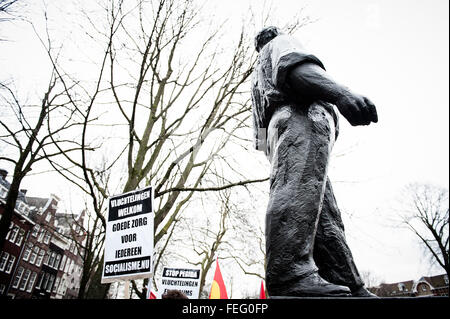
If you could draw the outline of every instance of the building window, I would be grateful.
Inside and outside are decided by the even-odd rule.
[[[53,267],[56,269],[58,269],[60,261],[61,261],[61,255],[59,254],[57,254],[56,257]]]
[[[37,240],[38,242],[42,242],[45,232],[45,231],[44,229],[40,229],[39,236]]]
[[[67,273],[68,273],[68,271],[70,264],[70,258],[67,258],[66,262],[66,266],[64,272]]]
[[[64,268],[65,262],[67,257],[66,256],[65,254],[62,258],[61,264],[60,265],[59,270],[63,270]]]
[[[9,274],[10,273],[11,273],[16,257],[11,255],[7,263],[6,267],[5,272]]]
[[[64,282],[66,282],[64,277],[63,276],[59,286],[58,293],[62,295],[66,294],[65,293],[65,289],[66,283]]]
[[[26,230],[20,229],[19,233],[15,242],[15,244],[19,246],[21,245],[25,235],[25,231]]]
[[[45,254],[43,261],[43,262],[44,265],[48,265],[49,255],[50,257],[50,253],[48,250]]]
[[[32,236],[36,238],[40,230],[40,225],[36,224],[33,228],[32,232]]]
[[[55,276],[54,275],[50,275],[50,276],[47,286],[46,290],[47,292],[51,292],[55,278]]]
[[[448,275],[444,275],[444,281],[447,286],[449,283]]]
[[[9,241],[14,242],[15,242],[17,235],[19,231],[19,227],[18,226],[14,226],[10,232],[9,239]]]
[[[33,272],[31,276],[30,281],[28,283],[26,291],[29,292],[31,292],[32,289],[37,277],[37,273],[35,272]]]
[[[20,212],[24,212],[26,205],[22,202],[18,202],[16,203],[16,207]]]
[[[69,269],[69,274],[72,274],[74,270],[74,260],[71,260],[70,266]]]
[[[3,295],[6,289],[6,285],[4,284],[0,284],[0,295]]]
[[[55,260],[56,254],[55,252],[51,252],[50,257],[48,263],[49,266],[53,267],[53,264]]]
[[[27,284],[31,274],[31,271],[28,269],[27,269],[24,274],[20,284],[19,289],[23,291],[24,290],[25,290]]]
[[[23,208],[23,212],[27,217],[29,215],[30,209],[29,207],[25,205],[24,210]]]
[[[32,250],[32,245],[33,244],[30,243],[26,244],[23,255],[23,259],[24,261],[28,261],[29,258]]]
[[[32,253],[31,254],[30,261],[28,261],[32,264],[34,264],[36,260],[38,252],[39,252],[39,247],[37,246],[36,245],[33,249]]]
[[[2,198],[6,198],[7,193],[7,189],[0,185],[0,197]]]
[[[1,271],[5,270],[7,262],[9,257],[9,253],[3,251],[1,252],[0,263],[0,271]]]
[[[48,257],[48,251],[44,251],[44,254],[42,262],[43,265],[47,265]]]
[[[44,278],[42,282],[41,289],[41,290],[45,290],[46,287],[48,283],[49,277],[50,275],[48,273],[44,273]]]
[[[48,222],[50,221],[51,217],[51,216],[50,212],[48,212],[45,218],[45,221]]]
[[[35,288],[38,289],[40,289],[42,283],[44,278],[44,273],[41,272],[39,275],[38,281]]]
[[[17,288],[24,272],[24,268],[23,267],[19,267],[18,269],[12,285],[12,288]]]
[[[51,292],[56,293],[61,279],[60,277],[57,277],[55,283],[54,288],[53,286],[53,291]]]
[[[44,239],[44,243],[47,244],[49,243],[51,235],[50,232],[46,231],[45,234]]]
[[[40,267],[42,263],[44,256],[45,252],[42,248],[39,252],[39,253],[36,263],[37,266]]]
[[[422,286],[422,291],[425,291],[423,292],[427,291],[427,288],[425,284],[423,285]]]
[[[24,215],[28,216],[29,209],[27,205],[25,203],[21,202],[19,206],[19,211],[21,211]]]

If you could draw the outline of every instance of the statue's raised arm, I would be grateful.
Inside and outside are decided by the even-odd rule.
[[[374,104],[367,98],[358,94],[353,93],[347,88],[335,82],[322,68],[315,64],[311,63],[303,63],[292,68],[287,77],[288,85],[295,91],[304,92],[306,98],[313,100],[322,100],[336,105],[340,113],[348,120],[351,125],[368,125],[372,122],[376,123],[378,119],[376,108]]]

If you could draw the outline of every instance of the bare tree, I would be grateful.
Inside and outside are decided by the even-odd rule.
[[[19,0],[0,0],[0,22],[8,21],[14,17],[13,14],[18,1]]]
[[[82,131],[75,137],[81,148],[75,156],[65,156],[65,162],[51,161],[54,168],[89,196],[94,214],[90,238],[100,244],[105,228],[106,199],[114,194],[125,192],[148,185],[154,185],[155,203],[155,245],[162,240],[169,244],[171,232],[195,194],[220,191],[266,181],[268,177],[251,177],[239,170],[239,166],[226,151],[231,145],[244,151],[250,143],[251,108],[248,80],[256,59],[252,38],[243,26],[236,29],[233,34],[226,34],[222,25],[207,20],[193,0],[116,1],[106,0],[99,4],[99,10],[81,9],[80,30],[84,31],[93,47],[99,48],[96,54],[87,54],[92,62],[87,80],[75,72],[64,80],[65,94],[82,112]],[[86,245],[86,252],[98,267],[86,266],[86,278],[81,281],[89,283],[84,296],[104,298],[109,285],[100,285],[103,257],[98,245]],[[51,60],[60,74],[67,74],[71,60],[57,63],[56,59]],[[98,149],[90,156],[86,146],[95,143]],[[304,22],[297,21],[287,29],[292,32]]]
[[[51,161],[52,165],[65,177],[76,185],[92,199],[92,206],[104,230],[104,215],[106,209],[103,203],[112,194],[129,191],[145,185],[155,185],[155,244],[166,234],[195,192],[217,191],[229,188],[267,180],[267,177],[251,179],[243,175],[232,174],[219,185],[208,183],[213,180],[217,161],[227,166],[229,161],[221,152],[227,144],[242,141],[240,131],[248,126],[250,115],[250,97],[243,88],[250,74],[254,61],[253,54],[242,30],[237,34],[232,48],[220,47],[220,27],[199,29],[202,20],[193,1],[160,0],[151,2],[139,1],[132,2],[108,1],[103,8],[103,21],[90,13],[84,13],[85,24],[89,27],[87,33],[98,44],[103,44],[102,57],[95,65],[97,69],[94,81],[86,83],[71,76],[65,83],[67,97],[82,111],[84,125],[78,143],[82,146],[77,156],[65,156],[66,163]],[[103,135],[100,126],[94,126],[91,122],[99,119],[106,105],[113,121],[102,127],[116,127],[116,136]],[[96,155],[107,152],[106,161],[99,165],[99,156],[88,157],[86,147],[93,137],[104,136]],[[93,279],[90,283],[98,283],[101,275],[101,267],[97,267]],[[106,183],[102,183],[101,176],[107,172],[112,178]],[[53,59],[55,68],[61,72],[64,68]],[[105,296],[108,285],[104,285],[104,293],[100,297]],[[233,175],[243,179],[232,180]]]
[[[229,192],[224,194],[221,202],[220,219],[218,222],[218,226],[215,231],[209,220],[206,227],[197,227],[197,229],[189,229],[190,231],[195,230],[195,234],[191,233],[190,237],[192,248],[199,258],[201,259],[196,262],[184,255],[180,255],[181,258],[185,258],[188,263],[200,267],[201,271],[200,285],[199,289],[201,293],[205,286],[206,276],[214,263],[220,250],[220,246],[225,244],[224,237],[228,229],[228,223],[230,212],[230,199]]]
[[[362,270],[360,273],[361,276],[366,287],[370,288],[374,288],[382,282],[382,280],[371,270]]]
[[[2,145],[2,152],[0,160],[13,167],[12,177],[9,190],[7,194],[4,212],[0,221],[0,247],[2,247],[8,232],[12,217],[15,209],[21,183],[27,174],[31,171],[33,166],[42,161],[52,159],[63,154],[67,154],[80,149],[80,145],[72,140],[66,139],[63,135],[79,124],[78,111],[66,97],[65,90],[62,86],[62,76],[53,68],[46,90],[40,98],[40,104],[27,103],[23,101],[10,82],[8,86],[0,82],[0,98],[2,110],[2,116],[0,120],[0,141]]]
[[[80,243],[78,250],[87,254],[79,254],[84,258],[83,274],[80,285],[80,295],[84,296],[87,284],[92,280],[92,274],[100,262],[98,255],[102,248],[104,237],[104,205],[107,195],[98,195],[103,192],[103,183],[108,183],[109,171],[104,167],[94,171],[85,165],[89,152],[94,151],[96,147],[91,147],[86,137],[86,132],[89,125],[97,120],[97,115],[92,115],[91,110],[100,91],[103,67],[100,68],[97,84],[89,93],[89,88],[74,80],[63,68],[59,62],[64,48],[52,40],[49,31],[49,18],[45,11],[45,31],[39,30],[31,21],[29,23],[46,52],[52,68],[48,87],[43,95],[40,106],[21,101],[19,94],[15,91],[12,84],[7,85],[0,83],[0,98],[3,105],[2,114],[0,121],[0,141],[3,145],[0,160],[5,161],[13,165],[14,169],[12,176],[11,186],[6,199],[5,212],[0,222],[0,239],[2,244],[8,231],[10,221],[13,213],[21,182],[36,164],[43,162],[49,163],[56,171],[79,187],[87,194],[91,195],[94,216],[88,213],[88,229],[84,229],[87,235],[85,245]],[[81,183],[78,175],[68,168],[81,169]],[[80,89],[85,95],[79,94]]]
[[[21,14],[19,14],[19,11],[23,10],[23,1],[15,0],[0,0],[0,23],[9,22],[20,19],[21,18]],[[0,43],[3,41],[8,41],[8,37],[2,35],[2,32],[0,32]]]
[[[185,214],[179,230],[173,239],[172,247],[166,253],[167,262],[189,264],[201,270],[200,285],[200,294],[203,298],[209,295],[207,279],[217,257],[226,264],[229,271],[236,279],[240,274],[264,278],[264,261],[265,257],[264,246],[264,236],[256,214],[258,212],[248,205],[248,198],[251,198],[250,191],[245,195],[236,190],[227,189],[207,196],[196,196],[195,201],[191,203],[193,211],[189,214]],[[200,214],[201,211],[211,211],[215,214]]]
[[[430,259],[431,263],[439,265],[449,276],[449,216],[448,193],[447,189],[429,184],[421,184],[416,183],[406,186],[401,202],[407,207],[400,212],[401,223],[414,233],[420,241]]]

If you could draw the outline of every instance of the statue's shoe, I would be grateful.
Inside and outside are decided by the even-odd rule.
[[[358,289],[352,292],[352,296],[355,297],[360,297],[375,298],[379,298],[379,297],[369,291],[363,286]]]
[[[351,292],[349,288],[344,286],[337,285],[330,283],[322,278],[315,272],[310,275],[302,279],[293,286],[289,288],[276,293],[276,295],[280,296],[305,297],[351,297]]]

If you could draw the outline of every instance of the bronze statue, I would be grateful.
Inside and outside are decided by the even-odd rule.
[[[259,53],[257,64],[253,72],[252,88],[253,117],[256,148],[265,152],[271,164],[270,187],[270,196],[266,217],[266,285],[270,296],[327,296],[338,297],[345,296],[376,297],[365,288],[345,239],[344,228],[327,173],[328,162],[332,147],[338,134],[338,116],[334,109],[334,105],[352,126],[367,125],[378,120],[376,109],[373,103],[365,97],[352,92],[347,88],[338,84],[328,76],[322,63],[317,57],[308,53],[296,39],[283,33],[276,27],[266,27],[255,38],[256,49]]]

